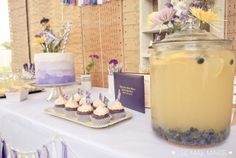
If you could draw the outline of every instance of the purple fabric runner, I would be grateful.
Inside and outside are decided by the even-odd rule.
[[[47,146],[43,146],[43,150],[44,149],[46,153],[46,157],[44,158],[50,158],[49,150],[48,150]],[[43,158],[43,157],[42,156],[42,158]]]
[[[0,158],[7,158],[7,150],[6,143],[3,139],[2,143],[3,143],[2,153],[2,157]]]
[[[64,142],[60,142],[62,143],[62,158],[68,158],[68,154],[67,147]]]
[[[14,150],[12,150],[13,158],[18,158],[18,155],[16,151]]]
[[[38,158],[40,158],[41,154],[41,151],[39,150],[36,151],[37,155],[36,153],[37,157]]]
[[[0,158],[2,158],[3,145],[3,141],[4,140],[0,139]]]

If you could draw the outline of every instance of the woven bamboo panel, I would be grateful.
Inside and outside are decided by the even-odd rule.
[[[69,6],[64,5],[63,8],[63,21],[73,22],[73,26],[70,34],[69,37],[68,43],[65,51],[73,53],[75,57],[75,66],[77,77],[79,77],[82,73],[83,75],[83,58],[82,49],[83,51],[82,44],[82,37],[81,18],[81,10],[79,7],[75,7],[71,5]],[[60,11],[58,14],[60,15]],[[54,14],[56,12],[55,10]]]
[[[123,0],[123,13],[132,12],[139,12],[139,1],[137,0]]]
[[[28,55],[28,47],[27,32],[26,23],[27,25],[26,18],[26,13],[25,0],[19,0],[16,4],[15,0],[9,0],[8,6],[9,8],[9,16],[11,33],[11,37],[12,55],[12,66],[13,70],[17,67],[18,67],[25,63],[26,61],[27,63],[29,58]]]
[[[139,1],[131,0],[123,0],[123,14],[124,38],[124,56],[125,62],[124,69],[125,71],[134,72],[138,72],[139,70],[139,58],[140,54],[139,43],[139,30],[140,32],[139,23],[139,13],[140,15],[139,6]]]
[[[230,47],[231,50],[236,51],[236,1],[234,0],[226,0],[226,21],[227,19],[226,26],[225,35],[227,39],[229,39],[233,41],[231,46]]]
[[[85,6],[87,7],[82,7],[82,19],[83,37],[83,41],[84,61],[86,66],[90,61],[89,55],[94,54],[95,54],[99,55],[100,59],[97,61],[95,69],[92,75],[92,80],[93,86],[101,86],[103,85],[102,76],[102,71],[101,52],[101,47],[99,21],[99,7],[91,6]]]
[[[107,82],[108,62],[112,59],[118,59],[119,63],[123,63],[123,38],[122,17],[122,4],[120,0],[115,0],[100,7],[100,18],[101,38],[102,57],[102,61],[103,69],[102,67],[103,75],[103,86],[107,88]]]
[[[122,56],[123,52],[122,19],[122,4],[120,0],[115,0],[117,1],[112,1],[103,5],[99,6],[87,6],[82,8],[82,16],[83,38],[83,45],[85,64],[87,64],[91,60],[87,57],[91,54],[99,54],[100,58],[97,63],[96,67],[92,75],[93,86],[98,86],[107,87],[107,69],[109,60],[116,58],[121,62],[123,62]]]

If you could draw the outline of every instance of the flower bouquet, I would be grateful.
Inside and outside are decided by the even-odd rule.
[[[160,30],[159,34],[162,33],[162,28],[165,24],[168,28],[166,32],[168,34],[188,28],[193,27],[206,30],[209,31],[209,27],[210,25],[213,29],[217,29],[217,25],[216,22],[219,21],[217,15],[211,8],[214,4],[214,0],[189,0],[191,1],[183,0],[173,0],[170,2],[166,3],[163,9],[158,12],[154,12],[149,15],[148,18],[148,27],[152,29],[160,26]]]
[[[69,34],[71,30],[72,24],[73,23],[69,23],[69,22],[63,26],[60,33],[56,36],[53,31],[50,24],[50,20],[47,18],[43,18],[40,22],[40,23],[42,27],[42,31],[39,33],[35,35],[34,42],[40,44],[42,47],[43,52],[48,53],[60,52],[64,52],[64,51],[66,47]],[[64,43],[64,44],[61,43],[65,42]],[[62,46],[63,44],[63,48]]]

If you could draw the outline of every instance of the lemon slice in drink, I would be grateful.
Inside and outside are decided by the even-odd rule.
[[[209,77],[211,77],[216,78],[222,74],[224,67],[225,63],[224,59],[220,58],[208,58],[206,64],[206,65],[208,68]]]

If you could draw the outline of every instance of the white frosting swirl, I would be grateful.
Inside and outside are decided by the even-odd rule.
[[[86,97],[82,97],[79,102],[80,105],[86,104]]]
[[[109,105],[109,109],[112,110],[123,110],[124,108],[121,102],[117,101],[115,101],[110,107]]]
[[[74,100],[78,102],[81,100],[82,96],[80,94],[76,93],[75,95],[74,93]]]
[[[95,109],[93,113],[96,115],[100,116],[105,115],[109,113],[109,111],[106,107],[100,106],[96,108],[96,111]]]
[[[61,96],[55,100],[54,103],[56,105],[65,105],[67,102],[65,98]]]
[[[77,102],[74,100],[73,101],[73,97],[71,97],[67,103],[66,102],[65,107],[70,108],[77,108],[79,106]]]
[[[93,109],[91,105],[87,104],[83,104],[82,106],[78,107],[77,111],[84,112],[88,112],[93,111]]]
[[[96,108],[100,106],[105,107],[106,105],[100,100],[96,100],[93,102],[93,106]]]

